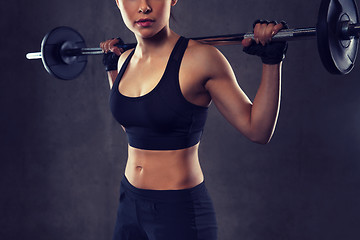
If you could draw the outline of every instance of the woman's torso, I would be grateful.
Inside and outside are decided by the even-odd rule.
[[[159,190],[191,188],[199,184],[203,181],[203,174],[199,163],[198,154],[199,142],[195,145],[181,149],[173,150],[147,150],[129,146],[128,149],[128,160],[126,165],[125,174],[130,183],[138,188]],[[120,96],[132,98],[140,98],[152,92],[158,85],[167,67],[170,53],[174,50],[170,47],[151,59],[143,59],[132,56],[119,80],[118,84],[113,84]],[[185,100],[194,105],[195,109],[206,108],[210,103],[211,99],[204,87],[205,78],[201,73],[196,71],[196,64],[202,64],[192,62],[191,54],[191,48],[196,47],[197,43],[190,41],[182,59],[179,71],[179,84],[182,96]],[[129,53],[125,53],[122,59],[128,58]],[[175,46],[175,39],[168,45]]]

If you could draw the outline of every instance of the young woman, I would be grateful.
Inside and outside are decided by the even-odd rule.
[[[210,103],[214,102],[217,108],[232,125],[252,141],[265,144],[271,139],[277,120],[280,98],[281,64],[286,47],[286,43],[270,43],[271,39],[284,25],[259,21],[254,25],[255,40],[247,39],[242,42],[247,52],[261,56],[263,63],[261,83],[253,103],[248,98],[239,86],[230,65],[225,58],[216,48],[181,37],[170,29],[169,22],[172,7],[176,5],[177,0],[115,0],[125,24],[135,35],[137,42],[136,48],[124,52],[115,46],[117,39],[105,41],[100,44],[104,52],[120,55],[117,69],[107,66],[111,90],[110,105],[114,116],[126,132],[129,140],[127,164],[120,191],[120,202],[114,236],[113,240],[214,240],[217,236],[217,226],[212,202],[205,187],[203,174],[198,160],[198,148]]]

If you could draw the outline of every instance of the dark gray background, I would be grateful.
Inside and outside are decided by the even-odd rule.
[[[109,111],[108,102],[109,89],[100,56],[90,57],[86,70],[77,80],[67,82],[55,79],[44,70],[41,61],[25,60],[25,53],[39,50],[42,37],[55,26],[65,25],[74,27],[85,37],[88,46],[97,46],[100,41],[119,35],[127,42],[134,41],[134,36],[124,27],[114,0],[64,0],[60,1],[48,0],[0,2],[1,46],[0,113],[0,239],[92,240],[111,239],[117,206],[119,182],[122,176],[126,158],[126,137]],[[316,41],[290,42],[287,58],[284,63],[282,104],[276,132],[270,144],[264,146],[251,143],[226,122],[212,105],[200,149],[201,162],[206,178],[206,183],[213,199],[217,213],[220,240],[240,239],[253,240],[261,239],[354,240],[360,238],[360,109],[359,78],[360,64],[347,76],[334,76],[326,72],[317,53]],[[315,26],[320,1],[274,0],[181,0],[173,11],[178,22],[170,24],[177,33],[189,37],[242,32],[251,30],[252,21],[258,18],[285,19],[291,27]],[[243,54],[240,46],[220,47],[232,65],[242,88],[253,99],[259,83],[261,64],[257,58]]]

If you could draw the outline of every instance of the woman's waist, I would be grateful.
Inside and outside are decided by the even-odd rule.
[[[198,158],[197,147],[190,149],[186,149],[182,151],[143,151],[129,147],[129,155],[125,171],[125,174],[131,184],[132,184],[136,187],[144,189],[156,189],[160,190],[173,189],[181,189],[193,187],[199,184],[203,181],[203,176]]]

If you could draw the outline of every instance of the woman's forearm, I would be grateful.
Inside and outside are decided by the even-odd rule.
[[[252,105],[251,112],[251,140],[258,143],[265,144],[269,142],[274,132],[278,116],[280,106],[281,90],[281,62],[280,64],[272,65],[263,64],[262,77],[260,85]]]

